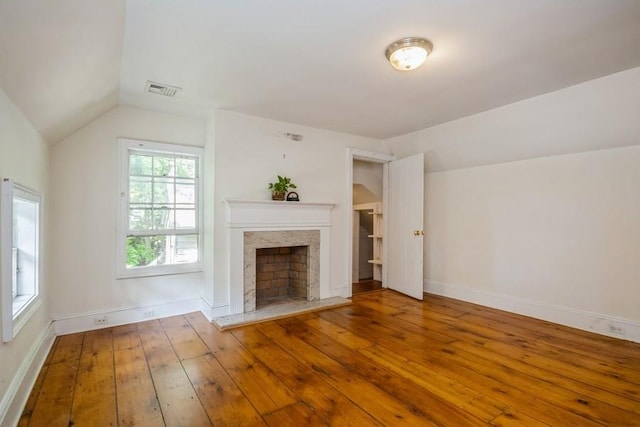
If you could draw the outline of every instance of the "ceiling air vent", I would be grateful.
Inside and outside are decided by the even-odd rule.
[[[174,97],[181,89],[181,88],[160,83],[157,82],[147,81],[146,91],[150,93],[161,95],[169,97]]]

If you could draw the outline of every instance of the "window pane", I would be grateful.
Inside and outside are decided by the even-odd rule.
[[[130,181],[130,186],[129,190],[130,196],[130,203],[148,203],[152,202],[151,197],[152,183],[151,178],[136,178],[132,177]]]
[[[174,263],[193,263],[198,262],[199,258],[198,253],[198,236],[194,234],[195,235],[183,235],[175,236],[175,244]]]
[[[153,220],[152,211],[150,208],[139,205],[131,205],[129,212],[129,230],[148,231],[153,229]]]
[[[175,189],[176,193],[175,203],[180,204],[195,204],[195,184],[186,184],[176,183]]]
[[[159,209],[153,209],[153,219],[154,229],[159,230],[168,230],[174,228],[175,220],[174,214],[176,210],[164,208]]]
[[[195,209],[191,210],[179,209],[175,211],[175,223],[177,229],[190,229],[196,227],[196,214]]]
[[[158,205],[159,204],[168,206],[174,202],[174,180],[171,178],[155,178],[153,182],[153,200],[154,204]]]
[[[130,154],[129,159],[130,159],[129,170],[130,175],[152,175],[152,156],[148,155],[136,154]]]
[[[174,236],[176,235],[162,236],[153,236],[137,237],[129,236],[127,239],[127,268],[135,268],[140,267],[192,263],[198,262],[199,257],[198,252],[198,235],[194,235]]]
[[[158,176],[173,176],[174,166],[174,158],[172,157],[163,156],[155,155],[153,163],[153,175]]]
[[[39,223],[38,224],[39,203],[31,200],[13,197],[13,248],[15,248],[15,260],[16,266],[15,273],[15,297],[31,297],[36,294],[37,284],[38,235]],[[22,304],[13,305],[13,314],[15,315],[22,305],[27,302],[29,298],[22,298]]]
[[[195,178],[196,174],[195,175],[196,167],[196,158],[176,158],[176,171],[175,176],[178,177],[191,178]]]
[[[164,249],[166,245],[166,236],[146,236],[142,237],[127,237],[127,268],[131,268],[156,265],[162,264],[164,261]]]

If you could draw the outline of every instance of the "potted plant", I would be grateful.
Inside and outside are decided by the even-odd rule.
[[[295,189],[298,186],[291,182],[291,178],[284,176],[277,175],[278,180],[277,182],[269,183],[268,187],[272,192],[272,200],[277,200],[284,201],[289,188]]]

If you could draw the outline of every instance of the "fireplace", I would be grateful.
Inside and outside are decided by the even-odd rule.
[[[305,283],[304,294],[306,299],[310,301],[320,298],[319,286],[320,248],[320,232],[316,230],[280,230],[276,231],[244,231],[244,271],[243,284],[244,312],[254,311],[257,307],[258,295],[258,278],[262,279],[271,276],[266,274],[258,276],[258,266],[257,255],[259,250],[270,249],[279,252],[289,248],[304,247],[306,256],[304,271]],[[272,263],[273,265],[286,263],[283,256],[276,259],[281,262]],[[274,260],[277,255],[267,255],[267,260]],[[301,269],[300,263],[295,262],[297,270]],[[272,294],[272,288],[263,293]],[[301,276],[298,270],[296,276]],[[284,283],[278,280],[278,284]]]
[[[307,299],[308,250],[308,246],[293,246],[292,247],[256,248],[256,309],[297,299]]]
[[[262,249],[306,247],[306,279],[304,298],[309,301],[330,297],[329,274],[330,257],[329,253],[330,241],[330,211],[334,205],[326,203],[284,202],[270,201],[248,201],[226,200],[229,210],[229,227],[230,315],[255,311],[258,294],[257,280],[270,275],[257,275],[257,253]],[[260,292],[270,294],[274,300],[276,291]],[[302,290],[292,292],[297,295],[303,295]],[[296,265],[295,269],[304,269],[300,265]],[[276,289],[283,282],[277,282]],[[278,293],[285,291],[279,288]]]

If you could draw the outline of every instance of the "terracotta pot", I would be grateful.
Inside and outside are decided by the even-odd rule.
[[[286,192],[278,191],[273,191],[272,194],[272,200],[284,201],[285,200]]]

